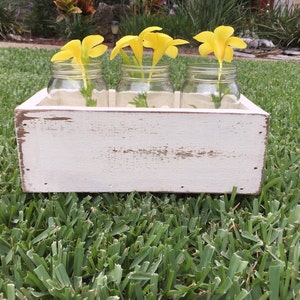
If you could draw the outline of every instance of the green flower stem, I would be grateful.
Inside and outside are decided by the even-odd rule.
[[[88,75],[88,71],[89,71],[88,67],[84,67],[88,65],[87,64],[83,64],[82,67],[82,78],[84,87],[80,90],[81,93],[84,98],[85,98],[86,102],[86,106],[93,107],[95,107],[97,103],[92,97],[92,93],[94,86],[90,79]]]
[[[82,71],[82,75],[84,87],[85,90],[87,87],[87,81],[86,70],[84,65],[82,65],[81,70],[82,68],[81,73]]]
[[[222,66],[223,66],[222,62],[219,62],[218,80],[217,84],[218,86],[218,95],[219,93],[218,97],[214,96],[212,97],[213,99],[213,103],[214,101],[215,108],[220,108],[223,96],[222,95],[222,85],[221,81],[222,71]]]

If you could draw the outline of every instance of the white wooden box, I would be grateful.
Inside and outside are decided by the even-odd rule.
[[[55,106],[41,105],[48,95],[45,89],[40,91],[15,109],[15,125],[23,191],[28,192],[122,192],[138,191],[200,193],[230,193],[235,186],[239,194],[256,194],[260,192],[264,165],[268,131],[269,115],[242,95],[240,109],[219,109],[139,108]],[[115,91],[109,90],[110,104],[113,106]],[[177,104],[181,93],[175,91],[175,100]]]

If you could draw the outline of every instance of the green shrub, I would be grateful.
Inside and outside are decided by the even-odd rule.
[[[57,24],[57,31],[59,36],[63,38],[70,39],[78,39],[82,40],[85,36],[95,33],[97,25],[95,23],[92,16],[84,16],[81,14],[73,14],[69,17],[64,17],[62,21],[58,23]]]
[[[191,0],[186,3],[181,1],[177,4],[174,2],[169,2],[169,7],[162,7],[161,13],[146,15],[135,15],[121,19],[121,26],[120,30],[123,35],[132,34],[136,34],[146,27],[154,25],[163,27],[164,32],[174,37],[179,37],[184,38],[190,41],[193,41],[193,36],[204,30],[212,30],[222,24],[234,26],[238,31],[242,26],[242,20],[245,13],[243,7],[244,2],[240,0],[230,0],[226,1],[222,0],[217,0],[213,1],[209,0]]]
[[[122,4],[129,4],[130,1],[128,0],[95,0],[94,3],[95,7],[99,7],[97,6],[102,2],[109,5]]]
[[[188,20],[185,18],[178,18],[173,16],[155,15],[144,16],[142,15],[134,15],[128,18],[124,16],[121,20],[120,31],[122,35],[134,34],[138,34],[144,29],[149,26],[153,26],[153,25],[162,27],[164,33],[168,34],[173,37],[181,38],[185,38],[188,30]]]
[[[209,0],[190,0],[188,6],[183,6],[191,21],[191,24],[194,31],[212,30],[218,26],[223,25],[230,25],[236,28],[240,27],[240,23],[243,18],[244,11],[243,10],[244,6],[244,2],[240,0],[217,0],[213,1]]]
[[[17,20],[16,22],[17,16],[17,11],[15,6],[8,1],[2,0],[0,3],[0,37],[4,39],[6,39],[7,35],[10,33],[15,33],[19,31],[20,29],[20,25],[19,27]]]
[[[51,37],[56,34],[55,25],[55,21],[57,13],[55,6],[52,1],[46,0],[32,0],[28,3],[27,12],[25,18],[25,27],[30,30],[32,35],[36,36],[45,37]]]
[[[278,4],[271,10],[262,10],[255,12],[253,16],[255,29],[257,34],[262,38],[270,39],[275,43],[281,46],[300,46],[300,6],[294,6],[288,7],[287,5],[283,6]]]
[[[86,0],[82,0],[74,3],[63,0],[56,0],[55,3],[58,12],[57,23],[57,28],[59,36],[69,39],[83,39],[86,35],[94,34],[97,30],[97,25],[93,16],[95,12],[95,8],[94,1]]]

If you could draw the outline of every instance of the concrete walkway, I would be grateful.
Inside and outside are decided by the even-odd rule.
[[[57,49],[61,47],[60,45],[39,44],[31,43],[15,42],[5,41],[0,41],[0,48],[24,48],[41,49]]]

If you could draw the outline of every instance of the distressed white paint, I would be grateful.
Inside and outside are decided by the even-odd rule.
[[[178,109],[98,107],[94,108],[66,106],[43,106],[39,105],[46,96],[46,90],[42,90],[17,108],[15,112],[16,130],[23,189],[28,192],[126,192],[133,191],[184,192],[197,193],[201,192],[220,193],[230,193],[235,185],[241,194],[254,194],[260,191],[265,155],[269,115],[243,96],[241,100],[241,109]],[[109,92],[110,103],[114,103],[114,91]],[[177,103],[180,95],[177,91],[175,97]]]

